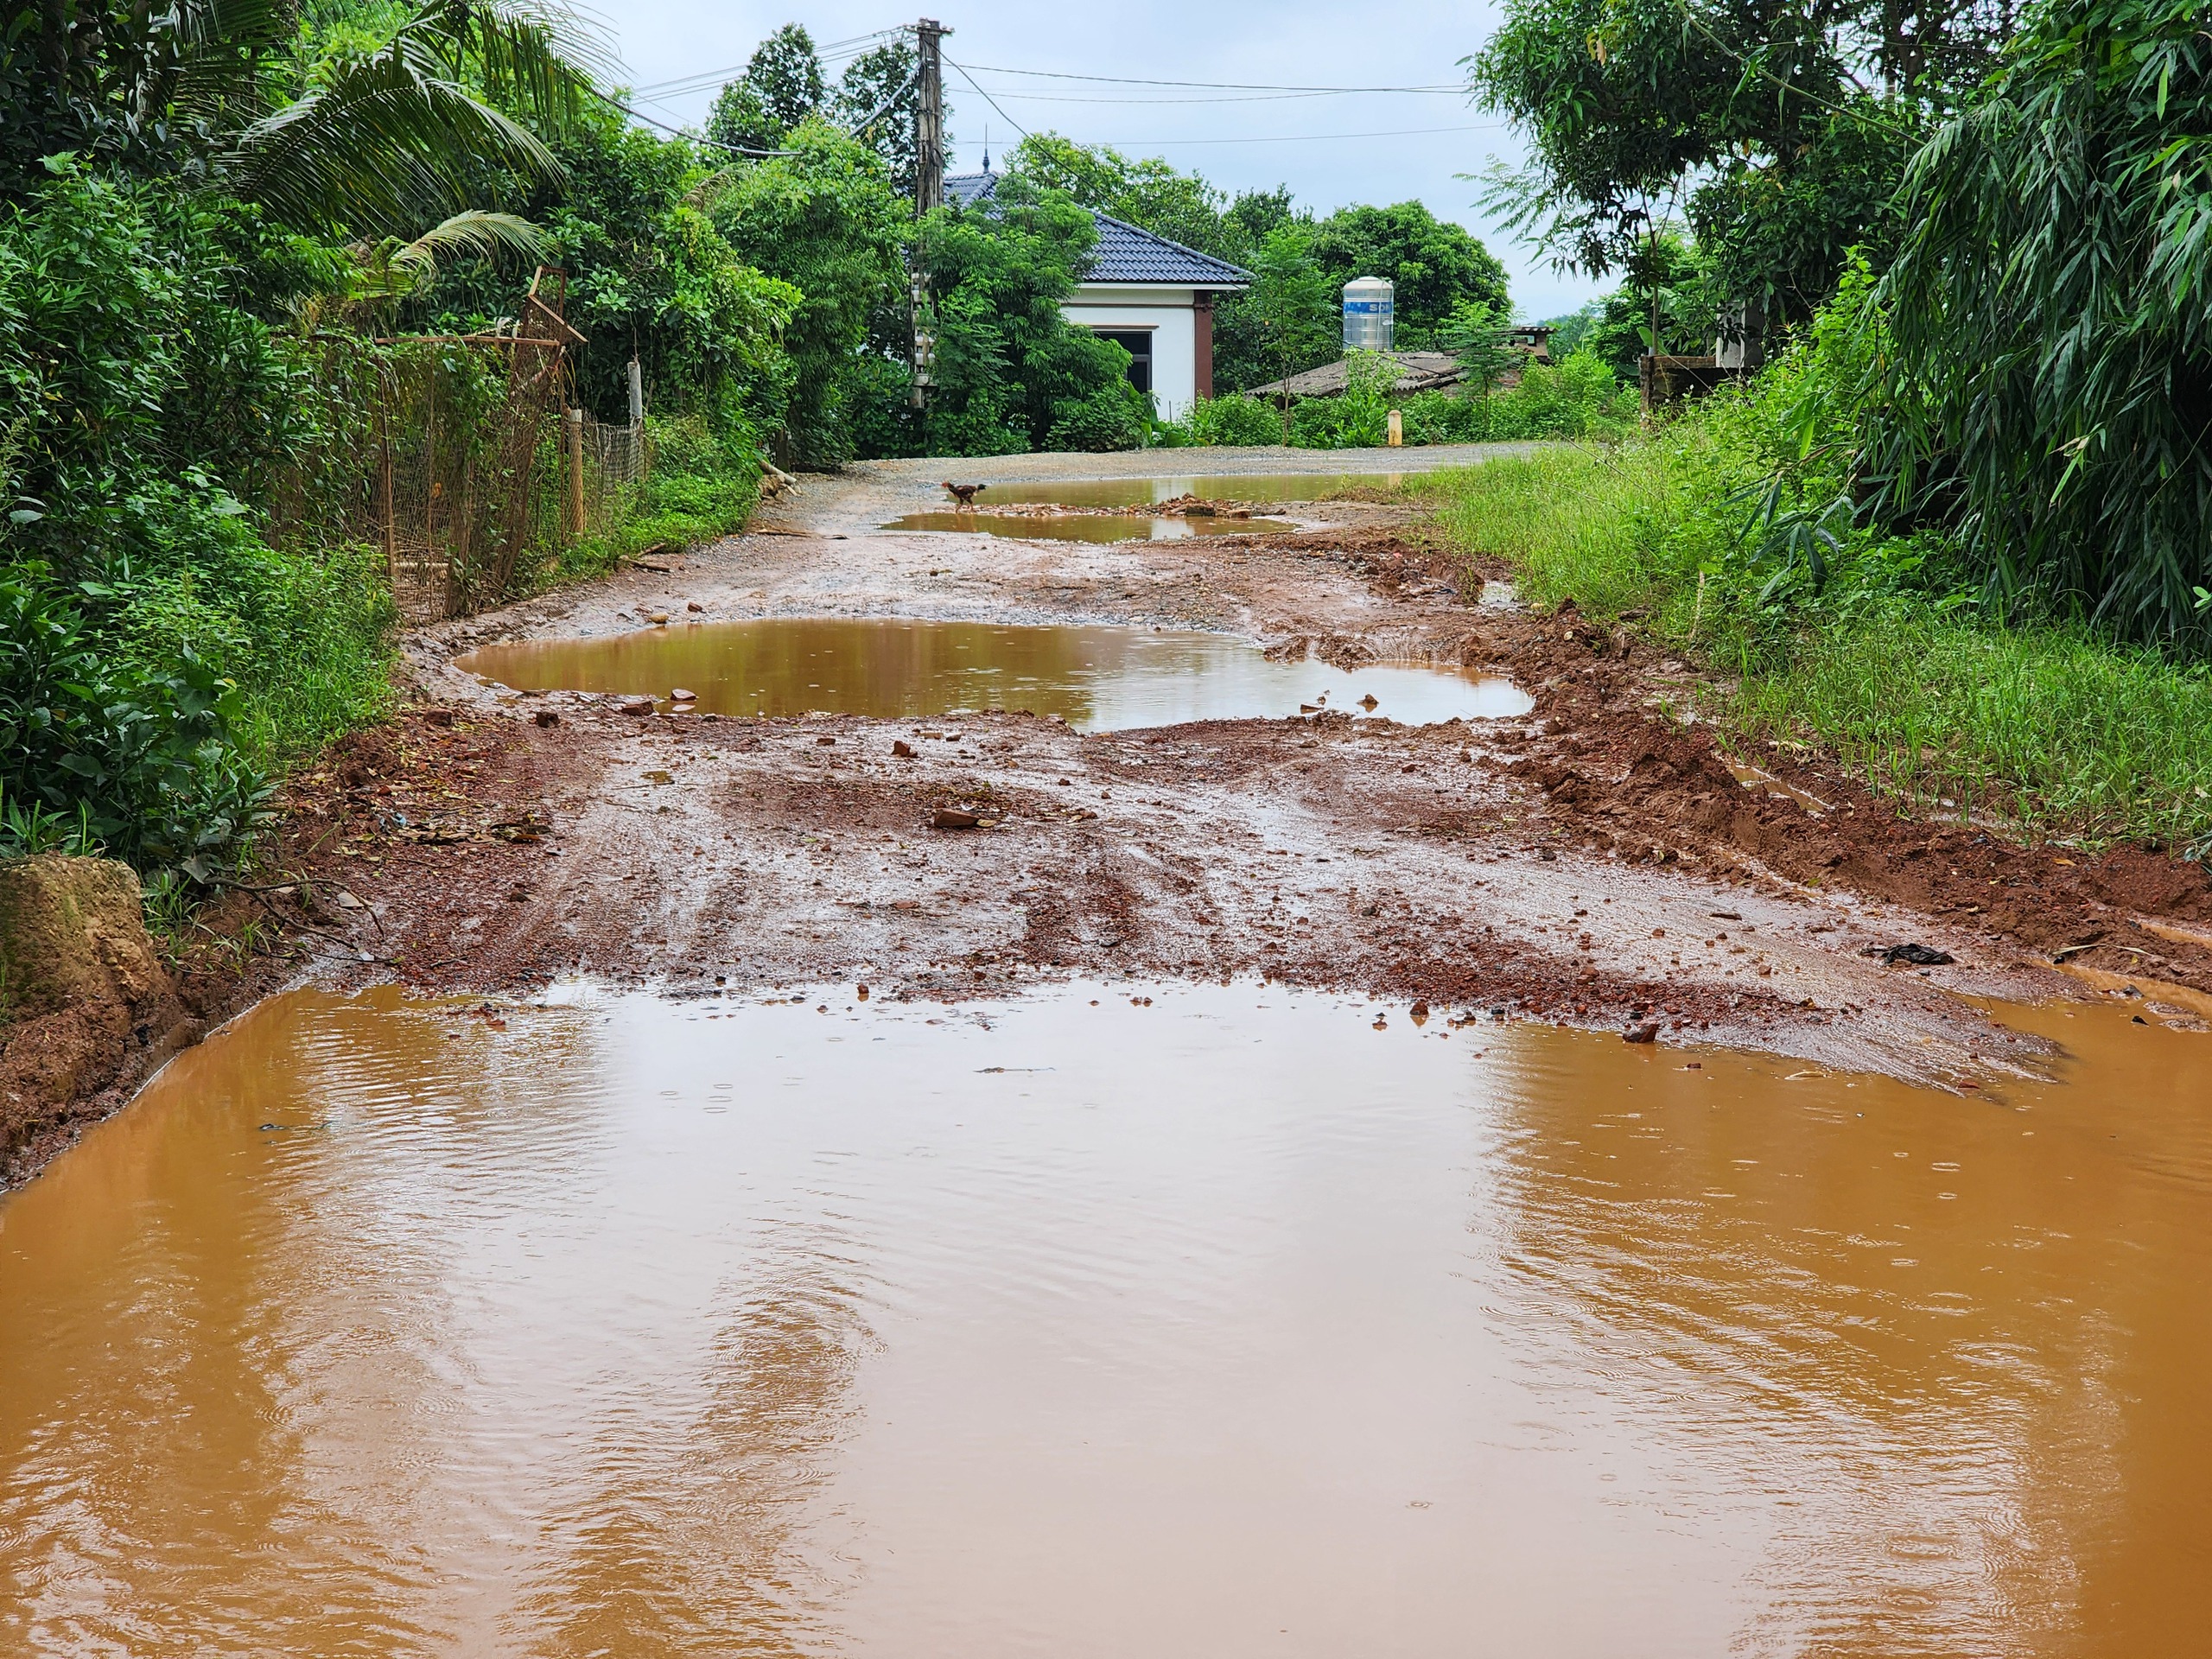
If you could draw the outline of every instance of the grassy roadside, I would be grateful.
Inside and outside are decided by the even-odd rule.
[[[698,416],[647,416],[647,432],[653,459],[646,477],[608,502],[598,527],[563,547],[540,570],[536,586],[540,590],[602,575],[635,556],[659,547],[673,550],[741,531],[760,503],[760,461],[749,444],[717,438]]]
[[[2203,856],[2212,840],[2212,668],[2110,643],[2063,620],[2005,626],[1930,576],[1931,550],[1898,541],[1856,544],[1818,593],[1803,582],[1776,596],[1774,569],[1747,558],[1739,532],[1747,510],[1730,494],[1754,476],[1755,460],[1726,440],[1725,419],[1688,421],[1613,448],[1565,447],[1436,474],[1428,484],[1449,541],[1465,555],[1501,557],[1514,568],[1522,595],[1541,608],[1571,603],[1594,620],[1627,620],[1722,677],[1706,709],[1737,744],[1767,740],[1821,750],[1865,781],[1929,815],[1973,815],[2024,837],[2093,843],[2130,837]]]

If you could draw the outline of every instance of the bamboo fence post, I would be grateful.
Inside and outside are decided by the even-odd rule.
[[[395,516],[393,466],[389,420],[380,423],[378,493],[383,546],[386,556],[389,578],[397,598],[400,585]]]
[[[583,411],[579,408],[572,408],[566,411],[570,533],[572,537],[582,537],[585,524],[582,432]]]

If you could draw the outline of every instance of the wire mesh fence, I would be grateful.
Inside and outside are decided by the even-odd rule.
[[[583,338],[563,321],[561,273],[541,269],[517,320],[503,332],[378,340],[333,336],[319,376],[327,442],[270,486],[271,536],[303,545],[363,541],[381,550],[397,608],[410,621],[432,621],[502,604],[531,586],[542,566],[578,539],[616,524],[651,468],[651,448],[641,416],[626,424],[602,423],[572,408],[572,351]]]
[[[566,399],[568,346],[580,338],[562,319],[558,274],[541,271],[511,333],[394,340],[379,365],[376,475],[372,512],[402,613],[421,620],[464,613],[506,597],[533,554],[563,532],[557,505],[545,487],[558,465],[557,418]]]
[[[642,424],[610,425],[586,417],[583,423],[583,458],[588,475],[601,493],[614,486],[636,484],[643,480],[649,467],[649,454]]]

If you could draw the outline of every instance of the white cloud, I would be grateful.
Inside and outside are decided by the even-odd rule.
[[[1610,286],[1560,274],[1486,220],[1474,204],[1477,186],[1454,175],[1483,172],[1492,156],[1515,163],[1522,153],[1516,136],[1458,94],[1386,93],[1231,100],[1236,94],[985,74],[981,66],[1170,80],[1374,86],[1458,85],[1459,60],[1477,49],[1497,21],[1495,5],[1401,4],[1376,13],[1307,0],[1241,0],[1209,6],[1129,0],[1109,11],[1019,0],[964,0],[936,14],[952,31],[944,49],[1004,105],[997,112],[950,67],[946,74],[956,165],[970,169],[980,162],[987,132],[995,158],[1018,137],[1008,123],[1164,158],[1232,190],[1288,185],[1300,202],[1324,213],[1347,203],[1418,200],[1478,234],[1510,271],[1516,305],[1527,316],[1555,315]],[[794,20],[825,44],[912,21],[842,0],[796,6],[791,0],[708,4],[705,0],[635,0],[607,20],[634,83],[642,86],[742,65],[764,35]],[[712,103],[712,89],[663,98],[645,108],[661,119],[698,122]],[[1309,136],[1412,132],[1421,136],[1319,138]]]

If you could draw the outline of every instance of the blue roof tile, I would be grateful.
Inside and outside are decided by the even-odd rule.
[[[1251,279],[1249,271],[1093,209],[1099,236],[1090,266],[1084,275],[1084,282],[1138,285],[1151,284],[1221,289],[1243,287]],[[965,208],[992,196],[1001,175],[980,173],[947,176],[944,181],[945,197],[953,204]]]

